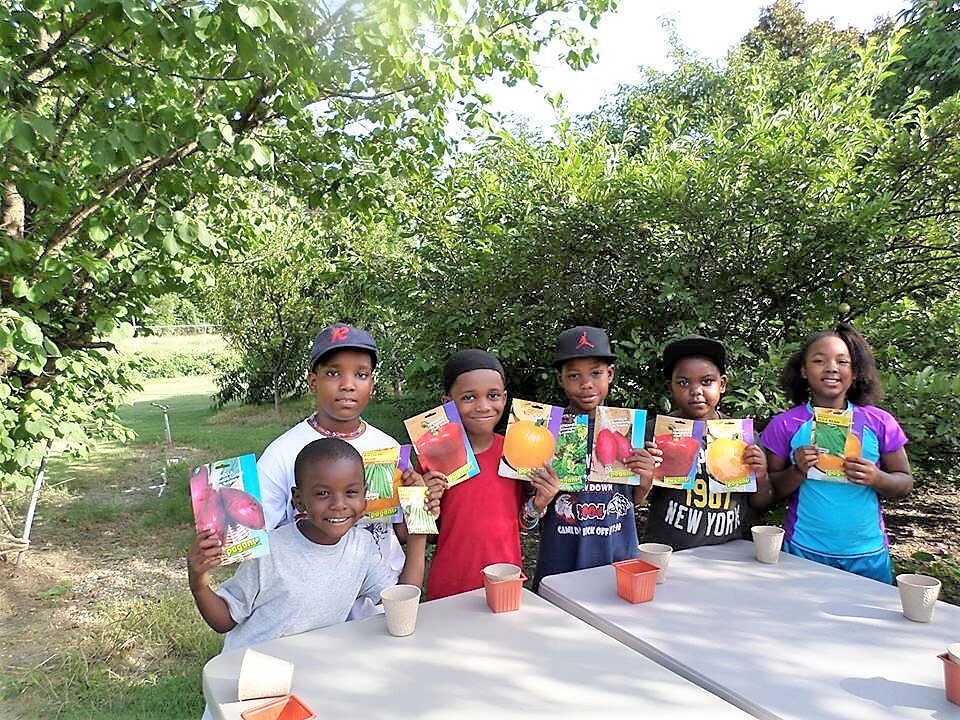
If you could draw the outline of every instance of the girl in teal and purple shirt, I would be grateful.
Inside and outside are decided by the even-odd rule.
[[[811,336],[785,366],[781,384],[795,407],[774,417],[762,433],[761,443],[767,452],[770,479],[780,496],[789,496],[785,526],[784,550],[792,554],[888,583],[892,582],[892,566],[879,498],[904,496],[912,489],[913,479],[905,448],[908,439],[894,416],[872,404],[882,399],[882,389],[871,350],[865,339],[851,325],[843,324],[834,329]],[[853,410],[852,432],[860,439],[861,457],[847,457],[842,464],[848,483],[816,478],[819,451],[811,445],[814,407]]]

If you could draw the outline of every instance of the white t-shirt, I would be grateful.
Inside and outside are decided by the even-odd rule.
[[[270,554],[241,564],[234,576],[222,584],[216,593],[226,601],[231,617],[238,625],[227,633],[224,643],[224,651],[344,622],[359,596],[378,603],[382,589],[396,584],[396,575],[378,554],[370,534],[354,526],[334,545],[324,545],[312,542],[302,534],[294,523],[269,532]]]
[[[297,455],[307,444],[324,436],[315,430],[305,419],[277,438],[266,448],[257,463],[261,494],[267,528],[271,529],[292,523],[296,512],[292,500],[292,489],[295,485],[294,466]],[[395,572],[398,577],[403,568],[405,555],[391,523],[385,521],[373,523],[359,523],[373,538],[382,558]],[[401,445],[395,439],[368,423],[364,432],[357,437],[346,441],[362,453],[371,450],[395,447]],[[359,598],[348,619],[356,619],[367,617],[380,611],[370,599]]]

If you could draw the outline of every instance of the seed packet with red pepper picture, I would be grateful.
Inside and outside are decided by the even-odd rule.
[[[445,474],[449,488],[480,473],[479,467],[454,402],[451,401],[408,419],[404,423],[416,451],[419,464],[423,472],[434,471]]]
[[[601,483],[616,483],[632,485],[640,485],[640,478],[629,470],[624,463],[633,453],[633,448],[643,448],[646,422],[646,411],[642,409],[612,408],[601,406],[597,410],[594,426],[593,453],[590,464],[590,481]]]
[[[402,474],[405,469],[410,467],[410,444],[401,446],[362,452],[364,471],[367,484],[366,501],[366,514],[359,525],[375,522],[400,522],[402,518],[398,488],[402,482]]]
[[[252,453],[202,465],[192,470],[189,482],[191,501],[198,533],[208,529],[214,529],[220,538],[223,549],[221,566],[269,555],[269,544],[266,529],[255,457]]]
[[[654,441],[658,448],[663,452],[661,464],[655,470],[653,484],[678,489],[693,489],[698,467],[698,461],[704,434],[704,422],[695,420],[662,415],[658,415],[655,420]]]
[[[541,467],[552,460],[557,448],[557,442],[563,415],[563,408],[556,406],[518,399],[512,400],[499,471],[500,476],[526,480],[531,469]]]
[[[756,477],[750,466],[743,463],[743,454],[747,447],[754,442],[753,419],[733,419],[723,418],[706,420],[706,444],[705,463],[709,479],[709,491],[715,493],[738,492],[754,492],[757,487]]]

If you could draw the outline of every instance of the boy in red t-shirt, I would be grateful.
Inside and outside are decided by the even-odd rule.
[[[443,402],[454,401],[480,468],[479,475],[446,490],[440,501],[440,531],[427,582],[427,601],[483,587],[481,569],[488,564],[503,562],[521,565],[520,528],[532,529],[560,488],[555,476],[529,478],[534,495],[525,501],[526,487],[519,481],[501,477],[498,472],[504,438],[493,431],[504,411],[506,403],[505,374],[500,361],[489,353],[477,348],[456,353],[448,359],[443,370],[444,391]],[[444,487],[446,480],[441,473],[429,472],[423,476],[430,488]]]

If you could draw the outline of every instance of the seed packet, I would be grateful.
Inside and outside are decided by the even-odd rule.
[[[695,420],[662,415],[658,415],[655,420],[654,435],[654,442],[663,453],[661,463],[655,470],[653,484],[678,489],[692,489],[695,481],[704,432],[704,422]]]
[[[499,470],[500,476],[518,479],[525,479],[532,468],[538,468],[551,461],[554,456],[564,408],[556,406],[518,399],[513,399],[504,442],[504,448]]]
[[[253,453],[201,465],[192,470],[189,482],[191,499],[197,532],[213,528],[220,538],[223,551],[221,566],[268,555],[269,547],[255,458]]]
[[[757,487],[756,477],[750,466],[745,464],[742,459],[744,450],[754,442],[753,419],[723,419],[706,420],[706,441],[705,464],[709,479],[710,492],[718,493],[735,492],[754,492]]]
[[[593,451],[590,463],[590,482],[617,483],[632,485],[640,485],[640,478],[629,470],[624,463],[633,453],[633,448],[643,448],[646,419],[646,411],[642,409],[612,408],[600,406],[597,410],[594,426]]]
[[[455,403],[451,401],[408,419],[404,423],[416,451],[420,466],[424,472],[432,470],[445,474],[449,488],[479,474],[480,470],[470,443],[461,422]]]
[[[401,486],[398,488],[400,504],[406,523],[408,533],[422,535],[435,535],[439,532],[435,517],[426,510],[427,487],[423,486]]]
[[[366,499],[366,515],[359,524],[363,525],[375,522],[400,522],[402,518],[398,489],[401,484],[402,474],[410,465],[411,445],[364,451],[362,455],[367,486]]]
[[[858,457],[862,453],[859,439],[854,432],[854,419],[852,410],[815,407],[811,437],[811,445],[817,448],[820,454],[816,464],[808,470],[807,478],[840,482],[849,482],[843,470],[843,465],[845,457]]]
[[[587,442],[589,419],[586,414],[563,413],[558,434],[556,451],[553,466],[560,479],[560,490],[569,492],[583,490],[588,469]]]

